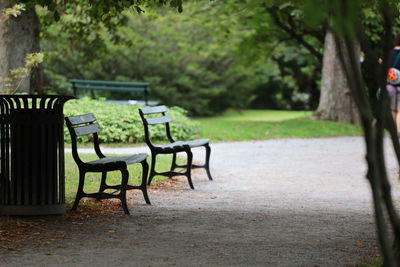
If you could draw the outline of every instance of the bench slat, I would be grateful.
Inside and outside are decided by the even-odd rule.
[[[95,123],[93,124],[88,125],[84,126],[81,126],[73,128],[74,132],[75,132],[76,136],[82,136],[84,135],[97,133],[101,131],[99,124]]]
[[[75,116],[66,117],[66,118],[71,124],[72,125],[76,125],[88,123],[94,122],[96,119],[96,117],[91,113],[87,113],[89,114],[86,114]]]
[[[89,114],[85,114],[76,116],[71,116],[66,118],[71,124],[72,125],[78,125],[82,124],[91,123],[95,121],[97,121],[96,120],[95,116],[91,113],[87,113]]]
[[[172,119],[170,115],[166,115],[161,117],[147,118],[145,119],[147,123],[147,124],[152,125],[166,123],[170,122]]]
[[[140,109],[142,113],[146,115],[151,114],[166,112],[167,111],[167,107],[163,105],[162,106],[158,106],[152,107],[142,108]]]
[[[114,91],[127,92],[142,92],[144,91],[149,89],[145,87],[127,87],[119,86],[121,87],[115,86],[109,86],[91,85],[75,85],[75,86],[77,89],[92,90]]]
[[[71,82],[69,83],[74,83],[76,86],[80,84],[93,85],[102,85],[121,86],[128,86],[139,87],[137,86],[143,87],[147,87],[151,84],[150,83],[142,82],[122,82],[112,81],[92,80],[78,80],[74,79],[69,81]]]

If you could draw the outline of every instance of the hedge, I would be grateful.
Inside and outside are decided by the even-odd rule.
[[[144,142],[144,131],[142,122],[138,110],[142,106],[134,105],[123,105],[107,103],[103,100],[94,100],[87,97],[77,100],[71,100],[65,104],[64,115],[69,116],[91,113],[95,115],[102,129],[98,136],[101,143],[140,143]],[[187,111],[179,107],[169,107],[169,113],[173,118],[171,125],[171,132],[173,137],[178,140],[191,139],[195,137],[199,131],[198,123],[187,117]],[[158,125],[159,126],[150,127],[152,140],[157,141],[165,140],[165,127]],[[65,141],[70,144],[70,136],[67,127],[65,127]],[[91,141],[89,136],[78,139],[83,142]]]

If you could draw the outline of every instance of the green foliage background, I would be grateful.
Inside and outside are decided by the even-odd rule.
[[[236,19],[225,14],[217,13],[207,5],[192,3],[183,14],[173,11],[163,10],[139,15],[133,12],[124,12],[125,24],[118,27],[112,35],[102,26],[86,36],[88,40],[80,42],[74,38],[79,33],[62,30],[66,28],[72,28],[83,19],[76,15],[63,16],[58,24],[53,24],[44,28],[42,45],[49,57],[44,67],[45,73],[48,78],[48,89],[60,92],[71,92],[68,82],[69,78],[120,81],[146,81],[152,84],[151,97],[169,106],[179,105],[195,115],[211,115],[222,111],[230,107],[239,108],[246,107],[252,98],[251,91],[266,79],[260,71],[263,66],[257,63],[245,67],[235,56],[240,41],[249,33],[248,29],[241,27]],[[120,98],[134,98],[138,97],[120,94]],[[98,43],[90,46],[94,41]]]
[[[187,1],[183,14],[169,9],[152,9],[140,15],[134,10],[127,11],[108,21],[107,25],[93,24],[91,19],[85,12],[86,6],[82,4],[75,8],[66,9],[58,23],[48,23],[46,10],[38,9],[43,24],[42,47],[47,56],[44,66],[48,91],[60,93],[71,93],[69,79],[93,79],[117,81],[146,81],[152,84],[151,97],[169,106],[180,106],[188,110],[191,115],[206,116],[220,113],[229,108],[241,109],[249,107],[283,109],[310,109],[316,107],[318,100],[319,66],[314,58],[304,49],[292,42],[272,23],[261,23],[261,28],[255,27],[261,19],[268,18],[266,11],[255,9],[246,9],[232,10],[228,3],[204,1]],[[110,98],[126,98],[135,99],[139,96],[125,94],[104,96]]]
[[[134,7],[121,13],[111,10],[101,18],[93,17],[92,8],[85,2],[67,2],[62,11],[58,22],[54,23],[54,12],[41,8],[37,8],[43,26],[41,44],[46,56],[44,64],[44,70],[47,81],[47,92],[71,93],[71,87],[67,80],[72,78],[117,81],[143,81],[150,82],[152,86],[151,98],[169,106],[180,106],[189,111],[190,116],[208,116],[218,114],[230,108],[239,109],[247,108],[268,109],[313,110],[318,106],[325,30],[325,25],[311,22],[319,18],[305,18],[303,10],[291,1],[280,3],[251,0],[233,1],[186,1],[184,7],[184,12],[180,13],[173,9],[153,7],[140,15]],[[366,4],[362,11],[361,21],[364,25],[376,51],[382,47],[381,37],[383,33],[382,24],[373,7]],[[137,95],[104,93],[98,95],[112,99],[139,99]],[[366,63],[362,65],[367,74],[372,67]],[[398,30],[398,21],[394,30]]]

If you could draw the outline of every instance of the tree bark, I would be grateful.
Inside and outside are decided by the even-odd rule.
[[[313,115],[314,119],[327,120],[346,123],[359,124],[359,115],[350,93],[349,84],[341,64],[338,49],[335,43],[334,37],[331,31],[328,30],[326,34],[324,46],[324,51],[322,73],[320,99],[318,109]]]
[[[0,19],[0,77],[8,77],[10,74],[10,70],[26,66],[25,65],[25,56],[29,53],[40,52],[39,36],[40,32],[40,23],[34,9],[28,9],[30,10],[23,11],[21,15],[17,17],[10,16],[7,20]],[[28,78],[23,81],[18,91],[21,92],[31,92],[38,91],[41,86],[42,75],[40,70],[35,70]],[[13,5],[7,0],[0,0],[0,11]]]

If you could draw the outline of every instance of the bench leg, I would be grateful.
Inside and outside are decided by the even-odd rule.
[[[176,163],[177,153],[173,153],[171,166],[170,171],[171,171],[175,170],[177,166]],[[171,179],[173,175],[172,174],[168,177]]]
[[[190,149],[188,150],[186,150],[187,155],[187,159],[186,174],[189,184],[191,189],[195,189],[194,188],[191,177],[191,169],[193,157],[193,155]]]
[[[145,200],[147,204],[151,205],[151,203],[148,196],[147,189],[147,183],[148,171],[149,167],[147,161],[145,160],[141,162],[142,166],[142,182],[140,187],[143,194]]]
[[[127,204],[126,195],[127,186],[129,177],[129,173],[127,169],[123,169],[122,171],[121,169],[122,178],[121,189],[120,194],[119,194],[122,206],[125,214],[129,215],[130,214],[129,211]]]
[[[105,171],[103,172],[102,173],[101,181],[99,189],[99,195],[101,195],[107,187],[106,180],[107,176],[107,172]],[[97,200],[99,200],[102,198],[98,197]]]
[[[209,180],[213,180],[213,179],[210,172],[210,159],[211,149],[208,143],[207,145],[205,145],[206,152],[205,167]]]
[[[147,185],[150,185],[152,180],[155,175],[155,171],[156,159],[156,155],[153,151],[152,153],[152,159],[150,172],[148,180]]]
[[[81,171],[79,171],[79,183],[77,191],[75,200],[73,205],[72,210],[76,210],[79,204],[80,200],[81,199],[83,194],[84,194],[83,190],[84,186],[85,172]]]

